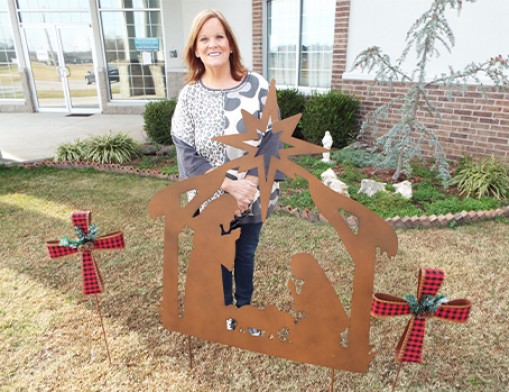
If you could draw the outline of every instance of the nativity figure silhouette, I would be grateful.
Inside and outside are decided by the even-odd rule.
[[[189,178],[172,184],[155,194],[148,205],[151,219],[165,217],[164,241],[163,292],[160,311],[163,324],[169,330],[265,354],[337,369],[358,372],[366,372],[374,355],[369,340],[371,306],[377,250],[390,256],[396,256],[398,244],[397,236],[391,226],[369,209],[354,201],[329,189],[317,178],[289,158],[294,155],[323,153],[325,149],[292,136],[301,115],[279,120],[275,82],[272,81],[261,118],[242,112],[247,131],[241,134],[215,137],[217,141],[244,150],[246,155],[230,161],[201,176]],[[235,242],[239,235],[235,227],[235,212],[238,208],[235,199],[226,193],[211,200],[218,190],[228,170],[234,168],[240,172],[258,168],[260,200],[263,220],[267,217],[272,187],[278,171],[291,178],[298,176],[306,179],[314,204],[336,231],[338,238],[330,238],[331,243],[343,244],[350,255],[354,264],[352,295],[348,312],[314,256],[307,253],[294,254],[288,262],[294,279],[302,282],[299,292],[293,279],[288,280],[288,289],[293,299],[294,310],[305,315],[297,320],[289,313],[269,304],[264,308],[248,305],[239,308],[224,305],[221,274],[221,265],[231,271],[235,254]],[[183,306],[179,302],[179,236],[186,229],[191,229],[193,236],[193,248],[188,258]],[[345,215],[354,216],[359,223],[354,231],[346,221]],[[232,317],[237,323],[236,330],[227,330],[224,322]],[[260,337],[250,336],[247,328],[257,328],[263,332]],[[191,191],[195,191],[195,195],[189,202],[184,196]]]

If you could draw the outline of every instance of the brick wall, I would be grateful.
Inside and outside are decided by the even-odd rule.
[[[449,101],[443,87],[433,85],[429,91],[432,103],[442,114],[441,121],[432,118],[426,113],[418,113],[418,118],[436,133],[448,159],[454,160],[468,154],[477,157],[494,155],[509,162],[509,90],[498,92],[491,88],[483,95],[478,86],[469,86],[464,93],[454,93]],[[373,86],[373,82],[365,81],[343,80],[342,76],[346,69],[346,63],[350,7],[350,0],[336,0],[336,22],[334,34],[334,46],[332,84],[332,89],[345,91],[354,95],[362,101],[359,119],[361,121],[373,110],[388,99],[406,91],[406,85],[400,84],[394,86],[394,91],[383,85]],[[253,0],[253,70],[263,73],[263,0]],[[397,114],[395,109],[386,121],[379,123],[379,134],[366,133],[363,140],[371,143],[379,136],[387,131],[397,120]]]
[[[253,29],[252,36],[253,36],[252,43],[253,51],[252,55],[253,61],[253,71],[263,74],[264,69],[263,64],[263,49],[264,45],[263,28],[264,23],[263,18],[263,0],[252,0],[252,31]]]
[[[342,75],[346,70],[346,62],[348,39],[349,18],[350,12],[350,0],[338,0],[336,3],[335,18],[336,20],[334,32],[333,58],[332,77],[332,84],[338,83],[341,81]]]
[[[436,134],[448,159],[455,160],[465,155],[470,155],[479,157],[494,155],[505,160],[509,161],[509,91],[498,91],[494,88],[486,89],[483,95],[478,86],[468,86],[465,92],[457,91],[448,99],[445,88],[439,86],[431,86],[428,91],[431,103],[441,112],[442,119],[433,118],[426,112],[418,112],[418,119]],[[333,88],[349,92],[362,100],[360,119],[364,119],[370,112],[391,98],[405,93],[407,86],[403,84],[394,85],[392,89],[387,86],[381,85],[374,86],[372,82],[343,80]],[[370,132],[363,137],[364,141],[373,142],[375,138],[387,132],[398,120],[397,105],[390,113],[389,118],[379,124],[379,131],[376,135]],[[424,152],[430,153],[429,149]]]

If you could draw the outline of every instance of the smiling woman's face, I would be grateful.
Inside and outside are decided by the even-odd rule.
[[[206,70],[212,68],[230,67],[229,61],[230,51],[230,45],[223,26],[221,22],[216,18],[211,18],[203,25],[197,37],[195,55],[201,59],[204,65]]]

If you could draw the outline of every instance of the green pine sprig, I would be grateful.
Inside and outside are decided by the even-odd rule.
[[[404,298],[407,302],[409,306],[411,311],[414,316],[418,316],[435,313],[438,308],[444,303],[448,303],[448,299],[442,294],[434,296],[427,294],[423,296],[418,300],[415,296],[410,294],[411,295],[405,295]]]
[[[98,231],[98,227],[94,224],[90,224],[87,236],[84,232],[78,225],[74,227],[76,233],[77,239],[69,239],[65,234],[61,240],[60,239],[59,245],[69,247],[76,249],[88,242],[93,242],[95,239]]]

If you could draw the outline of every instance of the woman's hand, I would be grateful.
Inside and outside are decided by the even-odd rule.
[[[254,199],[256,194],[257,188],[257,178],[250,176],[243,179],[236,180],[232,180],[228,178],[225,178],[222,184],[221,188],[226,192],[232,195],[236,199],[239,209],[240,214],[247,209]]]

